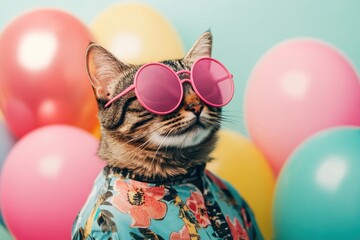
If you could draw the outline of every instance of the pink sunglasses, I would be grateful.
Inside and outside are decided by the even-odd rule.
[[[208,105],[216,107],[222,107],[229,103],[233,96],[234,92],[234,88],[233,77],[225,67],[225,66],[218,61],[212,58],[205,57],[197,60],[193,65],[190,71],[186,70],[182,70],[178,72],[174,72],[170,67],[160,63],[151,63],[143,65],[137,72],[134,79],[134,83],[127,88],[112,99],[105,105],[105,108],[115,101],[134,89],[138,100],[147,110],[153,113],[161,115],[170,113],[177,109],[182,100],[183,94],[183,83],[188,82],[192,85],[197,95]],[[190,75],[190,79],[186,79],[180,80],[179,74],[186,74]]]

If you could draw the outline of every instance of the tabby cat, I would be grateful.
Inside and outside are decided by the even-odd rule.
[[[109,52],[99,45],[91,43],[87,51],[87,69],[99,109],[98,117],[101,123],[101,140],[97,155],[108,164],[95,182],[93,190],[74,223],[72,238],[77,239],[262,239],[251,210],[231,185],[205,170],[205,164],[211,160],[209,155],[214,148],[221,123],[221,108],[208,105],[198,96],[189,82],[183,83],[184,94],[181,102],[175,111],[164,115],[155,114],[147,110],[137,98],[133,90],[105,107],[108,102],[134,82],[134,77],[141,66],[127,64],[118,60]],[[212,35],[209,30],[199,38],[183,59],[169,60],[160,62],[175,71],[190,70],[197,59],[211,56],[212,46]],[[188,74],[179,74],[180,79],[189,78]]]

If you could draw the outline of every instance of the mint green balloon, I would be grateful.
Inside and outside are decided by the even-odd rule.
[[[0,239],[3,240],[11,240],[13,239],[6,229],[5,229],[3,225],[0,224]]]
[[[342,127],[324,131],[311,137],[298,147],[289,159],[279,177],[275,192],[274,209],[274,231],[276,240],[340,240],[360,240],[360,128]]]

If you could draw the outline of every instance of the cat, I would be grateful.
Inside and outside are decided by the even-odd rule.
[[[107,50],[95,43],[91,43],[88,48],[86,57],[88,74],[98,105],[98,115],[101,125],[101,138],[98,150],[98,156],[105,161],[107,165],[97,178],[91,194],[74,222],[72,236],[72,240],[89,239],[263,239],[250,208],[230,184],[217,177],[205,169],[206,163],[211,161],[210,153],[214,150],[217,139],[217,133],[221,125],[222,109],[205,103],[189,82],[183,82],[183,96],[179,105],[172,113],[158,114],[149,111],[141,102],[134,91],[130,91],[107,106],[109,101],[133,84],[136,74],[143,65],[135,65],[127,64],[117,59]],[[176,72],[190,69],[199,58],[211,58],[213,36],[212,32],[208,31],[201,35],[183,59],[161,61],[161,63]],[[189,77],[187,71],[183,74],[178,74],[181,79]]]

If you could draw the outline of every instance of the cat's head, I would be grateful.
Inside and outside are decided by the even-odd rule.
[[[209,153],[213,150],[216,139],[216,132],[220,129],[221,108],[209,106],[200,99],[188,82],[183,84],[184,93],[179,107],[174,111],[165,115],[159,115],[149,112],[138,100],[133,90],[129,92],[105,108],[106,103],[128,87],[133,84],[135,75],[141,65],[133,65],[127,64],[117,59],[109,52],[97,44],[90,44],[87,53],[87,69],[99,107],[99,112],[98,116],[101,124],[101,141],[98,153],[101,158],[107,161],[109,165],[129,169],[138,174],[146,175],[150,177],[156,176],[165,177],[186,173],[189,168],[206,163],[209,159]],[[199,38],[183,59],[169,60],[161,62],[177,72],[183,70],[190,70],[194,62],[201,57],[210,57],[212,49],[212,34],[208,31]],[[180,79],[187,76],[179,75]]]

